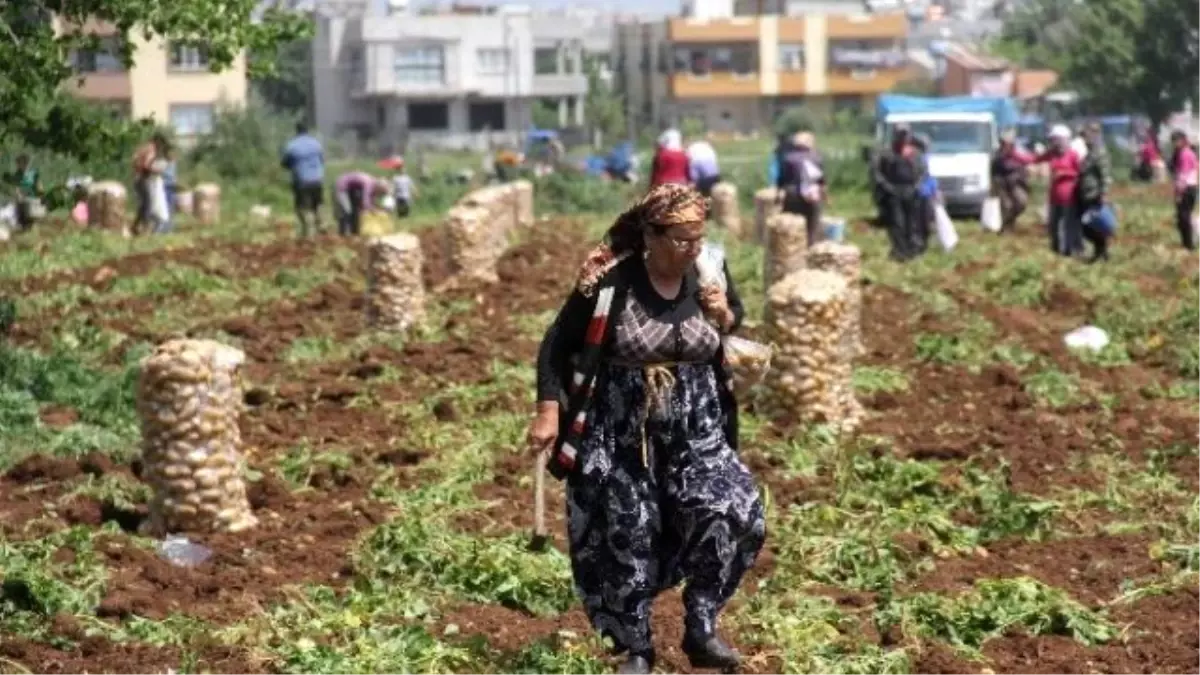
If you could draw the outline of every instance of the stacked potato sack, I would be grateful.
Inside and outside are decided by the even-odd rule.
[[[220,218],[220,197],[221,191],[218,185],[211,183],[204,183],[196,186],[193,192],[193,213],[198,223],[206,225],[215,224]]]
[[[402,233],[369,240],[367,251],[367,320],[370,325],[384,330],[402,332],[419,322],[425,314],[425,292],[422,276],[423,257],[419,239],[412,234]]]
[[[807,248],[806,219],[801,215],[782,213],[777,213],[768,220],[763,265],[763,288],[768,289],[788,275],[805,267]],[[768,302],[764,314],[764,319],[768,319],[772,308]]]
[[[712,207],[713,215],[718,225],[734,236],[742,236],[742,228],[738,204],[738,193],[736,185],[726,182],[721,182],[712,187]]]
[[[137,390],[137,408],[142,422],[144,477],[153,489],[149,528],[156,536],[179,531],[211,531],[238,532],[258,524],[249,507],[242,475],[244,467],[238,419],[243,398],[237,375],[245,355],[239,350],[211,340],[180,339],[164,343],[142,361]]]
[[[450,210],[444,223],[446,248],[453,280],[474,279],[490,283],[498,281],[496,264],[507,248],[509,233],[516,228],[520,219],[520,189],[507,184],[481,188],[468,194]],[[530,184],[530,203],[532,203],[532,188]],[[532,205],[528,214],[532,221]]]
[[[127,190],[121,183],[114,181],[101,181],[91,184],[88,188],[87,200],[88,210],[88,226],[112,232],[119,232],[126,236],[130,236],[126,218]]]
[[[842,378],[840,344],[846,301],[846,283],[838,274],[817,270],[801,270],[788,275],[768,290],[768,303],[771,313],[766,325],[768,334],[776,349],[773,365],[766,378],[769,405],[776,412],[804,423],[826,423],[840,425],[843,417],[840,382]]]
[[[768,222],[773,216],[780,213],[782,209],[779,199],[779,191],[775,186],[758,190],[755,194],[755,241],[761,244],[766,244]]]
[[[852,377],[853,373],[853,363],[863,352],[861,333],[862,298],[861,287],[861,251],[854,245],[830,241],[817,243],[808,253],[807,262],[809,269],[827,271],[838,275],[847,283],[846,309],[844,313],[840,348],[841,360],[839,378],[840,398],[842,402],[843,428],[848,431],[855,429],[862,421],[864,410],[854,394]]]
[[[534,195],[532,182],[523,179],[512,182],[510,185],[511,189],[515,191],[515,196],[517,207],[517,225],[524,228],[531,227],[534,223]]]
[[[186,190],[177,193],[175,197],[175,208],[178,213],[189,215],[193,215],[194,197],[194,192],[190,190]]]

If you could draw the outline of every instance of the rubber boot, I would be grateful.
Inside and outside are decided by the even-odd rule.
[[[741,657],[739,653],[715,635],[700,637],[687,635],[683,641],[682,648],[693,668],[719,669],[723,672],[735,672],[741,662]]]

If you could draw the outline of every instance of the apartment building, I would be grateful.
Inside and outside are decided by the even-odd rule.
[[[750,132],[766,128],[783,109],[800,104],[818,111],[869,110],[878,94],[889,91],[909,73],[905,43],[909,21],[904,13],[814,13],[802,15],[713,16],[711,10],[705,15],[675,17],[659,22],[625,24],[617,28],[618,71],[633,128],[656,127],[691,119],[718,133]]]
[[[156,37],[147,39],[137,30],[129,38],[134,47],[134,66],[127,70],[119,59],[117,48],[118,40],[116,27],[102,22],[90,22],[81,27],[84,32],[101,36],[101,46],[95,50],[77,50],[70,54],[71,64],[80,77],[65,84],[77,96],[112,108],[122,114],[138,118],[147,117],[173,128],[177,137],[184,141],[211,130],[216,112],[222,106],[238,107],[245,104],[248,86],[245,57],[240,55],[229,68],[217,74],[209,71],[209,60],[203,45],[173,44]],[[60,23],[56,30],[67,30]]]
[[[395,149],[410,144],[444,147],[479,147],[491,142],[518,142],[520,133],[532,126],[534,106],[546,106],[556,112],[560,127],[581,126],[584,122],[584,100],[588,84],[584,61],[594,55],[606,59],[612,42],[602,21],[562,15],[539,15],[522,8],[480,9],[474,12],[417,13],[394,3],[381,13],[378,6],[369,7],[361,17],[319,16],[313,54],[316,128],[326,136],[344,138],[349,135]]]

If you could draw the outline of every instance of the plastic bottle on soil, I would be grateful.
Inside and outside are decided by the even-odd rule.
[[[201,564],[210,558],[212,554],[212,550],[204,546],[190,542],[185,536],[171,535],[159,544],[159,552],[161,556],[173,565],[184,567],[190,567]]]

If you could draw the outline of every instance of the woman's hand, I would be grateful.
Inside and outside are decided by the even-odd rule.
[[[716,322],[722,331],[726,332],[732,327],[735,317],[729,306],[725,293],[718,287],[714,285],[708,285],[700,288],[700,302],[709,318]]]
[[[541,454],[551,451],[557,439],[559,428],[559,407],[557,402],[551,401],[542,401],[537,404],[537,411],[529,427],[527,435],[527,442],[529,450],[532,454]]]

